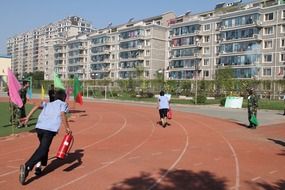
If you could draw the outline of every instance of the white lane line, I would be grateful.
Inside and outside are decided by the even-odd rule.
[[[180,149],[173,149],[170,151],[174,152],[178,152],[182,150]]]
[[[91,170],[83,175],[74,179],[75,180],[70,180],[70,181],[62,185],[55,188],[53,189],[56,190],[61,189],[72,184],[81,180],[103,169],[108,167],[117,162],[125,158],[141,147],[153,136],[156,126],[157,125],[152,122],[151,124],[152,126],[152,130],[148,137],[143,141],[132,149],[119,157],[118,157],[112,161],[107,164],[104,165],[100,167],[96,168],[92,170]],[[124,117],[125,121],[127,120]]]
[[[18,170],[14,170],[6,173],[1,174],[0,177],[3,177],[14,173],[18,172]]]
[[[112,162],[111,161],[107,161],[105,162],[101,162],[101,165],[105,165],[112,164]]]
[[[4,159],[5,156],[10,154],[17,153],[20,151],[22,151],[30,149],[34,147],[35,146],[27,146],[29,147],[18,149],[20,150],[14,150],[9,152],[3,153],[5,154],[0,154],[0,159]],[[102,116],[101,115],[98,116],[101,116],[98,120],[91,126],[78,131],[75,133],[73,134],[75,135],[83,132],[84,131],[91,129],[89,128],[94,128],[94,124],[95,125],[98,123],[102,120]],[[27,135],[18,135],[17,138],[18,139],[26,138],[35,134],[29,134]],[[17,139],[13,137],[14,138],[10,138],[12,139],[8,141],[14,140]]]
[[[126,126],[127,122],[125,118],[123,118],[124,120],[124,122],[122,126],[116,131],[110,135],[95,142],[85,146],[81,147],[82,149],[86,149],[97,144],[107,140],[111,138],[121,132]]]
[[[127,159],[132,160],[141,158],[141,156],[132,156],[134,157],[130,157]]]
[[[231,143],[226,138],[224,135],[210,127],[201,122],[197,121],[194,121],[198,123],[199,123],[204,126],[221,136],[228,146],[232,153],[232,155],[234,159],[235,165],[236,177],[235,182],[236,182],[235,186],[235,190],[239,190],[240,186],[240,170],[238,157],[236,152],[235,151],[235,150]]]
[[[256,181],[262,178],[259,176],[258,177],[252,178],[251,181]]]
[[[173,122],[177,123],[180,128],[184,131],[185,137],[185,144],[183,149],[182,150],[182,151],[176,160],[167,170],[153,185],[148,188],[148,190],[152,190],[152,189],[156,188],[156,187],[163,179],[164,178],[169,174],[171,170],[173,170],[176,166],[182,159],[182,158],[186,152],[187,149],[189,145],[189,136],[187,131],[183,125],[180,125],[182,124],[176,121],[174,119]]]
[[[158,152],[150,154],[153,156],[157,156],[162,154],[162,152]]]
[[[17,159],[13,160],[9,160],[8,163],[12,162],[23,161],[25,159]]]
[[[7,166],[7,168],[10,168],[15,169],[20,167],[18,166]]]
[[[277,170],[272,170],[274,171],[270,171],[269,174],[271,174],[271,175],[278,172]]]
[[[214,158],[214,161],[218,161],[222,159],[221,157],[216,157],[218,158]]]
[[[195,166],[200,166],[204,164],[201,162],[193,164]]]

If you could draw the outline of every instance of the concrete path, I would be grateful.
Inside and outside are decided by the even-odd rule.
[[[248,125],[247,113],[247,109],[239,109],[225,108],[218,105],[189,105],[175,104],[171,104],[174,111],[174,118],[175,116],[175,111],[190,112],[217,118],[221,118],[232,121],[238,123],[242,125]],[[263,125],[269,126],[271,125],[285,122],[285,116],[283,116],[283,111],[273,110],[262,110],[258,109],[257,118],[259,120],[260,126],[265,126]],[[84,101],[94,101],[114,103],[119,103],[132,104],[144,106],[151,106],[156,107],[156,103],[144,102],[130,101],[112,100],[106,99],[108,100],[100,99],[88,98],[88,99],[84,97]],[[6,93],[1,92],[0,97],[7,97]],[[40,98],[40,94],[33,94],[34,98]],[[70,97],[71,101],[74,98]]]

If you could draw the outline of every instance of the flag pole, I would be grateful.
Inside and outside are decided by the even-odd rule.
[[[11,129],[12,135],[13,137],[15,132],[14,129],[15,131],[14,126],[15,122],[14,121],[15,117],[14,119],[14,107],[11,102],[10,97],[9,98],[9,105],[11,117]]]

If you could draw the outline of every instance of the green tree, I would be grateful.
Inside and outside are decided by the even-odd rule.
[[[215,78],[216,88],[216,93],[219,97],[222,94],[226,95],[225,96],[229,95],[230,92],[232,92],[234,87],[233,83],[234,83],[233,79],[234,73],[233,69],[230,67],[226,67],[222,69],[218,69],[216,72]]]

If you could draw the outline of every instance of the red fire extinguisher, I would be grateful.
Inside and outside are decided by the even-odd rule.
[[[71,148],[73,143],[74,139],[71,133],[65,135],[61,144],[58,150],[56,157],[60,159],[65,159],[63,158],[67,155]]]

